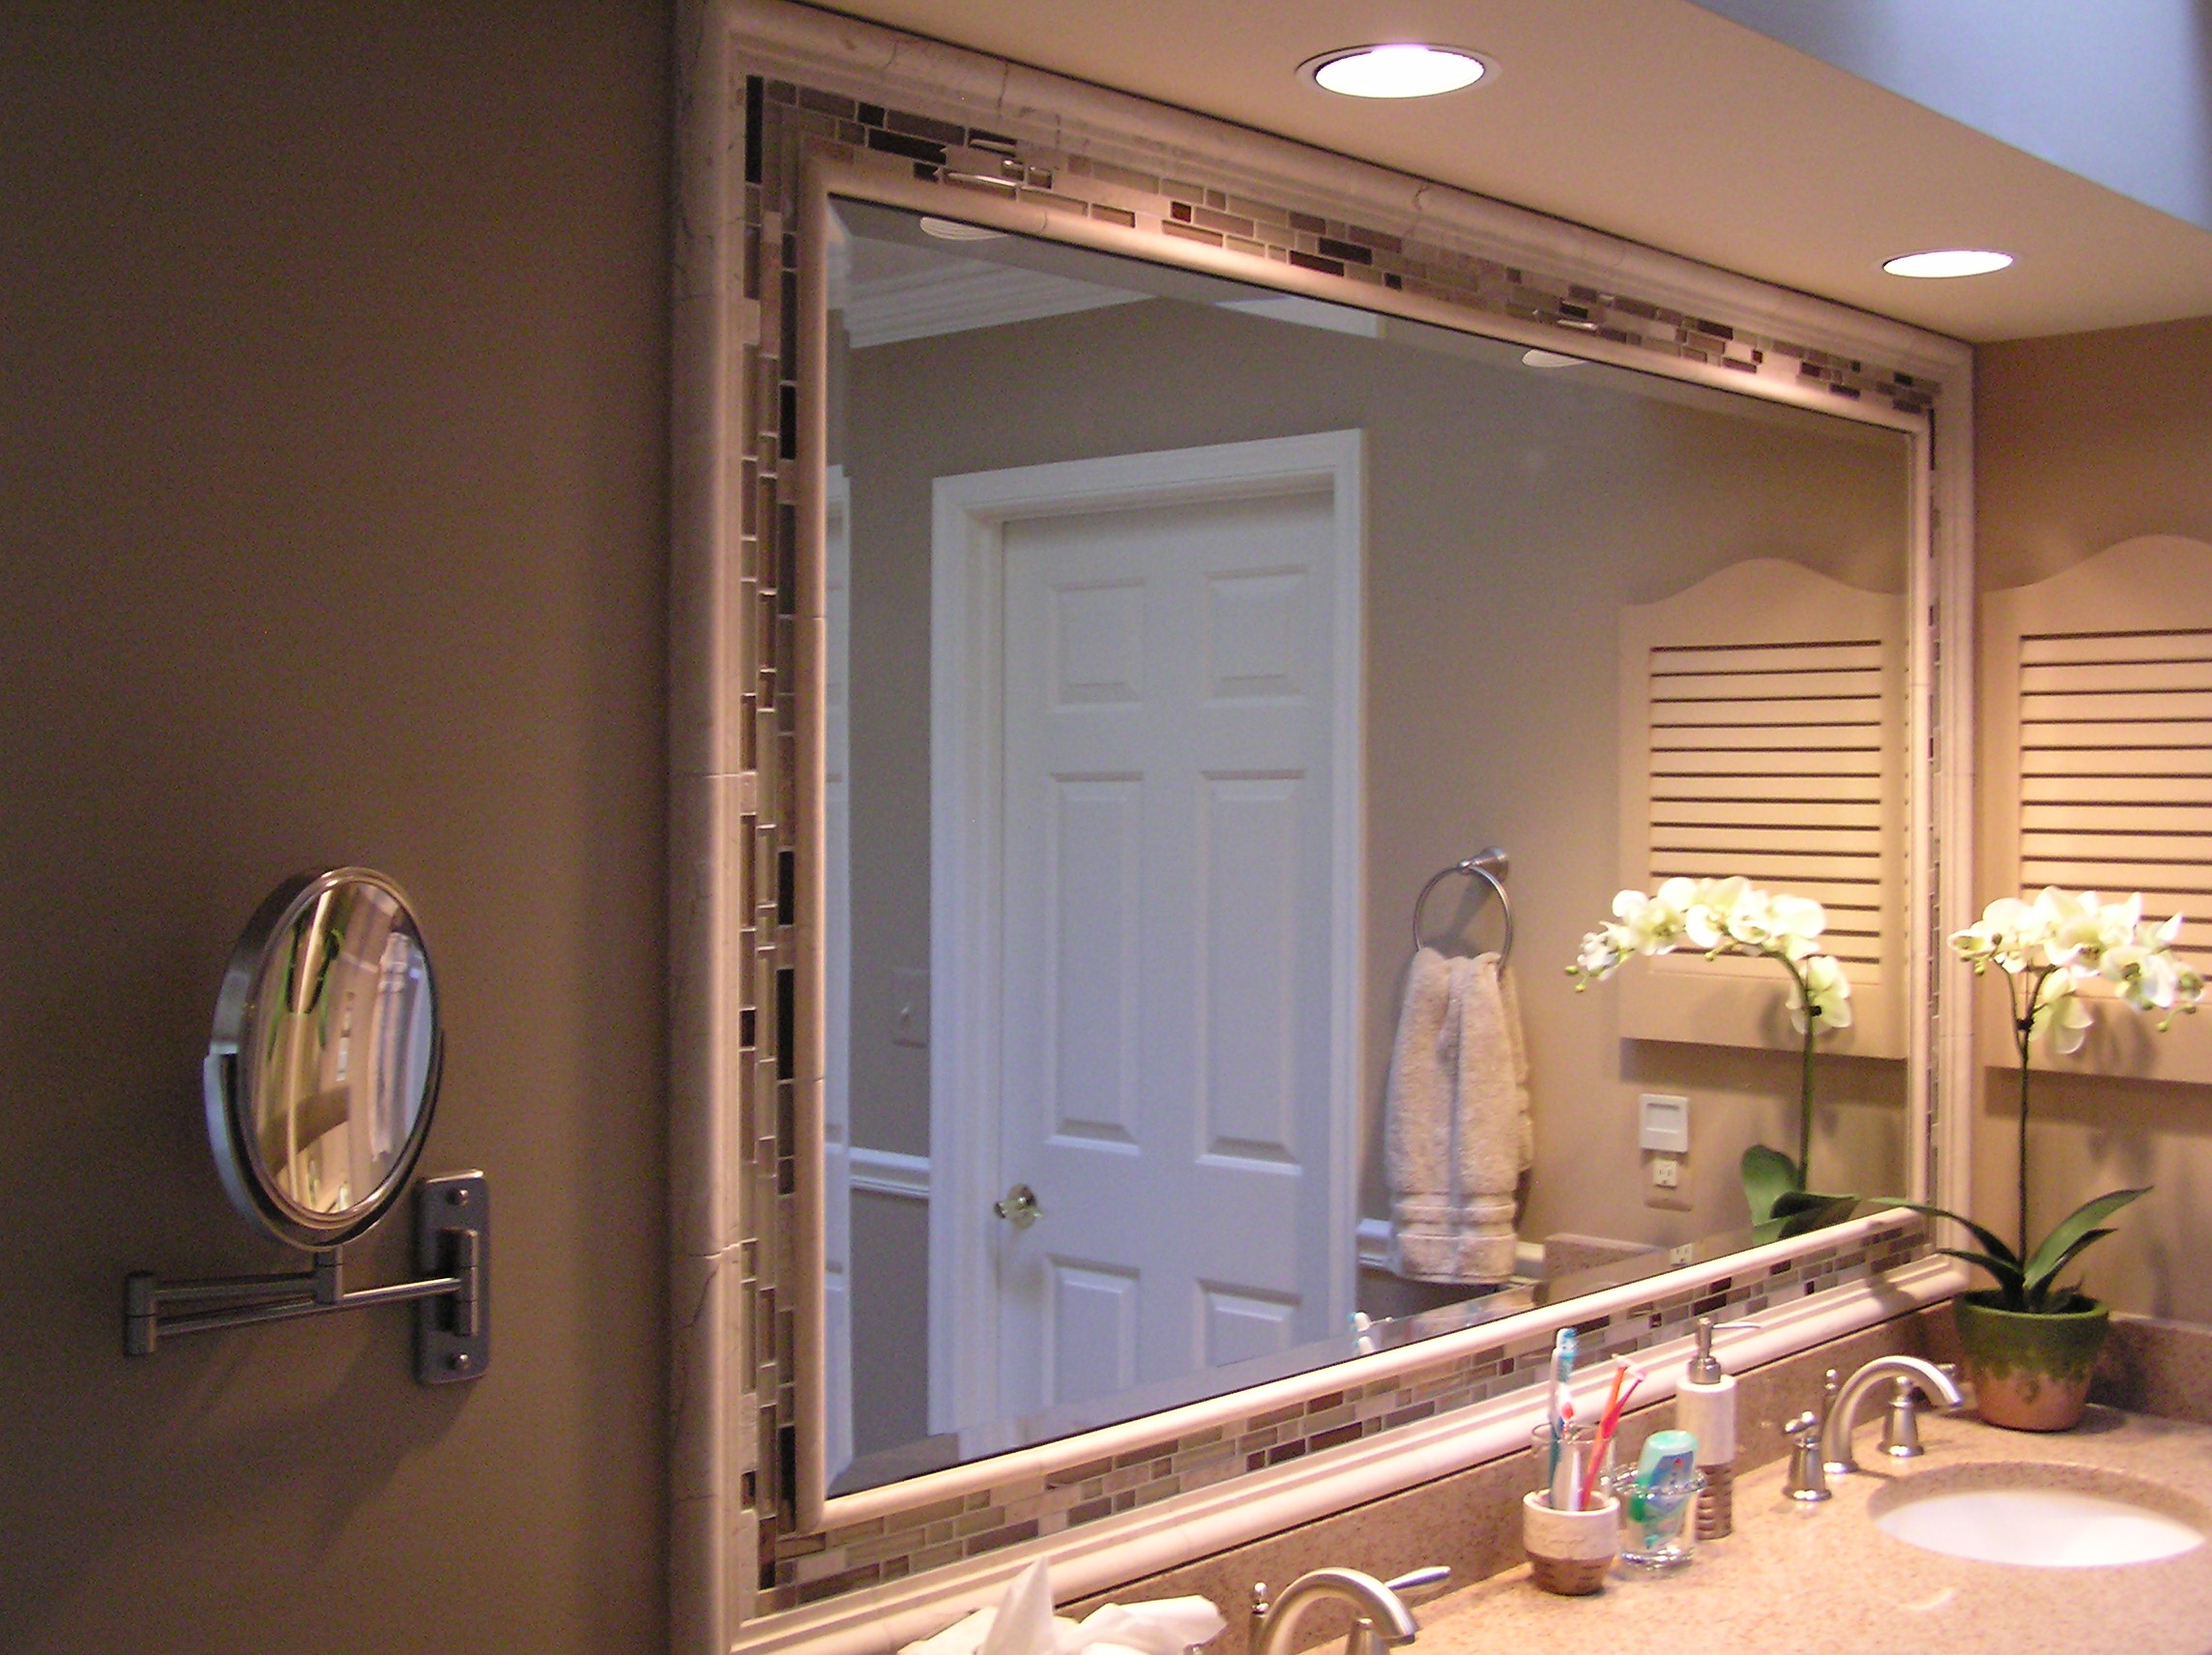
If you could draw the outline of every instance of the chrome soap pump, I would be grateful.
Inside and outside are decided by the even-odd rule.
[[[1722,1368],[1712,1349],[1716,1332],[1753,1329],[1755,1322],[1718,1323],[1712,1316],[1701,1316],[1695,1322],[1696,1350],[1676,1390],[1675,1410],[1677,1427],[1697,1437],[1697,1465],[1706,1479],[1695,1511],[1696,1536],[1701,1541],[1723,1538],[1732,1532],[1732,1491],[1737,1451],[1737,1381]]]

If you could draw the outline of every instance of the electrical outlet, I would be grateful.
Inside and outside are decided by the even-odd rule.
[[[1652,1154],[1650,1162],[1650,1175],[1653,1187],[1664,1190],[1674,1190],[1678,1188],[1680,1180],[1680,1159],[1675,1155],[1664,1153]]]

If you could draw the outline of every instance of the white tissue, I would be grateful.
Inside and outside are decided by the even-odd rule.
[[[1217,1610],[1204,1597],[1192,1596],[1125,1606],[1107,1604],[1080,1622],[1054,1615],[1047,1562],[1040,1558],[1013,1580],[998,1606],[977,1611],[942,1632],[903,1646],[898,1655],[1178,1655],[1215,1637],[1227,1624]]]

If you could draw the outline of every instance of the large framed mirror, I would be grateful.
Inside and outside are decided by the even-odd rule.
[[[1947,969],[1925,946],[1964,902],[1965,849],[1932,852],[1963,801],[1964,684],[1936,666],[1965,661],[1964,349],[1636,249],[1604,248],[1617,278],[1591,289],[1542,272],[1589,268],[1588,235],[1429,197],[1434,247],[1324,215],[1277,233],[1252,215],[1253,139],[1039,75],[1023,84],[1056,136],[951,120],[996,65],[782,6],[709,9],[687,177],[710,189],[688,282],[696,541],[679,579],[679,920],[700,974],[678,1026],[679,1387],[678,1503],[679,1618],[709,1646],[826,1637],[843,1602],[934,1604],[1057,1535],[1134,1532],[1147,1500],[1167,1515],[1110,1563],[1098,1539],[1070,1581],[1233,1539],[1239,1486],[1281,1520],[1292,1462],[1363,1444],[1369,1498],[1389,1446],[1526,1384],[1516,1352],[1572,1322],[1608,1350],[1681,1339],[1693,1304],[1746,1308],[1796,1343],[1940,1290],[1916,1222],[1870,1207],[1821,1236],[1755,1232],[1742,1152],[1777,1147],[1819,1192],[1942,1197],[1962,1161],[1940,1097],[1967,1049],[1934,1014]],[[1820,902],[1852,1017],[1816,1043],[1809,1134],[1787,975],[1767,960],[1668,956],[1579,992],[1567,972],[1620,889],[1729,875]],[[1272,174],[1341,201],[1394,185],[1276,145]],[[1400,276],[1446,244],[1502,301]],[[1168,133],[1186,183],[1126,164]],[[1466,248],[1517,236],[1511,270]]]
[[[1910,432],[872,201],[849,179],[825,209],[824,1140],[828,1494],[847,1494],[1342,1360],[1355,1316],[1380,1338],[1517,1310],[1595,1263],[1715,1249],[1755,1221],[1737,1173],[1747,1147],[1795,1144],[1799,1064],[1784,972],[1766,961],[1640,961],[1613,993],[1578,994],[1564,969],[1621,886],[1737,875],[1820,902],[1854,1015],[1818,1048],[1811,1176],[1822,1191],[1908,1192],[1905,1001],[1906,613],[1913,458]],[[1639,1142],[1644,1096],[1691,1100],[1663,1152]],[[1458,866],[1495,842],[1499,883]]]

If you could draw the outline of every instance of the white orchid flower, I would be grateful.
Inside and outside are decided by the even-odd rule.
[[[1722,880],[1698,882],[1693,899],[1686,907],[1683,915],[1686,933],[1692,944],[1707,952],[1722,948],[1734,940],[1731,925],[1731,915],[1750,891],[1747,882],[1738,876]]]
[[[1572,973],[1584,979],[1604,980],[1621,964],[1628,951],[1626,937],[1619,926],[1607,926],[1586,935]]]
[[[1618,923],[1610,929],[1619,934],[1626,951],[1635,951],[1648,956],[1669,951],[1677,944],[1685,930],[1681,909],[1667,900],[1669,893],[1665,886],[1657,897],[1625,888],[1615,895],[1613,911]]]
[[[1771,900],[1769,907],[1771,939],[1792,961],[1812,957],[1818,940],[1826,928],[1824,908],[1818,901],[1779,892]]]
[[[2043,1034],[2048,1048],[2058,1055],[2071,1055],[2080,1051],[2094,1020],[2089,1009],[2080,999],[2072,975],[2062,973],[2050,979],[2052,986],[2034,1012],[2035,1024]]]
[[[1850,985],[1839,962],[1830,956],[1815,954],[1805,959],[1802,966],[1806,991],[1801,994],[1794,979],[1790,992],[1789,1006],[1793,1028],[1802,1034],[1808,1027],[1807,1000],[1824,1031],[1849,1029],[1854,1018],[1849,1004]]]
[[[2031,906],[2016,898],[2005,897],[1990,902],[1979,921],[1950,938],[1954,949],[1980,972],[1992,963],[2016,975],[2028,964],[2028,955],[2038,947],[2047,932],[2045,916]]]
[[[2123,999],[2136,1010],[2168,1010],[2173,1006],[2179,986],[2180,968],[2169,952],[2132,942],[2104,951],[2099,967],[2100,974],[2118,985]]]
[[[2072,894],[2048,886],[2038,896],[2033,907],[2047,927],[2042,945],[2047,963],[2064,968],[2078,962],[2093,968],[2107,946],[2121,945],[2132,939],[2141,910],[2139,893],[2124,904],[2103,905],[2094,890]]]

